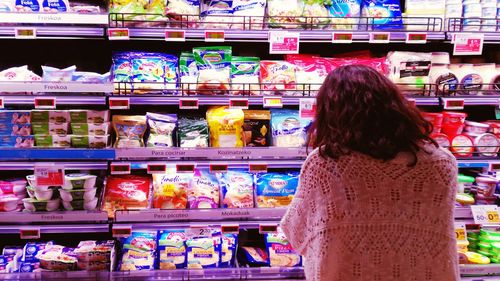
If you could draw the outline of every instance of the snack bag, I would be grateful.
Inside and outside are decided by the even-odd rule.
[[[147,112],[146,116],[149,129],[149,135],[147,139],[147,147],[174,147],[174,138],[177,120],[177,116],[174,114],[170,114],[166,115],[151,113]]]
[[[244,121],[244,114],[242,110],[238,109],[230,109],[226,106],[221,106],[217,107],[212,107],[207,110],[207,120],[209,125],[211,145],[213,147],[243,147],[243,141],[242,137],[243,131],[242,129]]]
[[[236,259],[236,251],[238,244],[238,236],[235,234],[223,234],[222,236],[221,253],[221,267],[233,267]]]
[[[199,73],[197,65],[193,53],[181,53],[179,60],[179,73],[180,77],[181,87],[182,94],[192,94],[196,92],[197,82]]]
[[[263,28],[266,4],[266,0],[234,0],[233,3],[234,17],[233,22],[232,29],[259,30]]]
[[[131,60],[133,80],[135,89],[133,90],[139,93],[143,92],[146,90],[150,90],[162,92],[164,89],[171,90],[175,89],[177,84],[177,72],[178,60],[176,56],[156,53],[134,53]]]
[[[271,117],[270,115],[270,111],[266,110],[244,110],[243,140],[245,147],[265,147],[270,145],[270,121]]]
[[[147,208],[149,204],[150,178],[145,176],[125,175],[119,176],[116,175],[107,177],[104,199],[103,210],[108,212],[108,217],[113,218],[116,210],[141,209]]]
[[[219,184],[215,175],[206,170],[197,169],[191,181],[190,185],[188,189],[188,201],[190,209],[201,209],[205,208],[212,209],[219,207]]]
[[[131,82],[133,77],[132,70],[132,63],[130,58],[129,53],[117,53],[113,55],[113,63],[111,69],[111,79],[114,83],[115,91],[120,92],[131,92],[131,86],[127,85],[122,85],[121,83]],[[127,91],[124,90],[128,87]]]
[[[42,77],[44,81],[55,82],[71,82],[75,71],[76,71],[76,66],[71,66],[67,68],[63,69],[60,69],[52,67],[46,66],[42,66],[43,75]]]
[[[271,123],[272,131],[273,145],[279,147],[301,147],[305,146],[307,139],[307,132],[311,122],[310,120],[301,119],[297,110],[281,109],[273,109],[271,112]]]
[[[280,94],[289,95],[293,95],[296,89],[295,66],[287,62],[281,61],[261,61],[260,66],[260,78],[262,86],[263,94],[266,95]]]
[[[219,47],[215,46],[213,47],[202,47],[194,48],[193,51],[194,57],[199,70],[198,83],[197,90],[199,94],[225,94],[229,90],[230,74],[231,70],[232,50],[230,46]]]
[[[153,207],[161,209],[186,209],[187,205],[187,192],[192,176],[193,175],[181,173],[173,173],[159,174],[153,174],[153,184],[154,188],[153,201]]]
[[[253,175],[249,173],[244,171],[234,170],[229,170],[225,173],[219,174],[219,181],[221,186],[222,192],[222,208],[254,208],[254,200]]]
[[[331,1],[319,0],[299,0],[302,11],[302,17],[298,20],[303,23],[303,24],[306,29],[313,28],[318,28],[322,29],[327,27],[330,21],[328,10],[325,6]]]
[[[260,86],[259,82],[260,68],[260,59],[256,57],[241,57],[233,56],[231,63],[231,95],[260,95]]]
[[[276,173],[258,174],[256,177],[256,185],[257,207],[264,208],[286,207],[290,204],[296,192],[298,181],[299,173],[295,172],[291,172],[289,173]]]
[[[233,20],[233,0],[201,0],[201,16],[204,28],[211,29],[226,29],[230,28]]]
[[[158,261],[160,270],[164,270],[181,269],[186,267],[186,245],[185,245],[187,238],[184,230],[162,230],[158,232]]]
[[[266,234],[266,245],[268,253],[269,261],[269,265],[272,267],[298,267],[302,266],[302,257],[294,250],[282,231],[279,228],[277,233],[270,233]]]
[[[131,116],[115,115],[112,119],[113,127],[115,131],[116,135],[116,140],[114,146],[117,148],[131,148],[144,147],[144,143],[143,138],[146,128],[146,116]]]
[[[332,29],[339,30],[358,30],[359,19],[361,12],[361,0],[333,0],[331,5],[327,6],[332,25],[331,24]]]
[[[203,118],[191,118],[181,117],[178,122],[178,137],[179,147],[193,148],[198,147],[209,147],[209,130],[207,121]]]

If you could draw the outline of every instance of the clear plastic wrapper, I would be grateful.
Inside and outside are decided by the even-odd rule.
[[[396,51],[394,52],[390,52],[387,56],[387,61],[388,61],[390,70],[389,77],[394,83],[400,83],[399,87],[403,90],[413,90],[424,89],[425,85],[426,84],[430,83],[429,75],[430,71],[432,55],[431,53],[403,52]]]
[[[157,246],[157,232],[146,232],[148,231],[141,232],[133,231],[130,236],[121,240],[123,250],[122,253],[122,258],[118,268],[122,271],[151,270],[155,269],[154,268]]]
[[[196,169],[194,175],[188,188],[188,203],[190,209],[214,209],[219,208],[219,196],[220,188],[219,183],[216,176],[212,174],[207,170],[201,169]]]
[[[165,0],[146,0],[148,1],[140,0],[141,1],[133,0],[110,0],[109,14],[118,14],[110,16],[112,20],[116,18],[120,27],[148,27],[163,26],[167,20],[165,16],[166,9],[165,8]]]
[[[212,47],[204,47],[194,48],[193,51],[194,56],[199,72],[197,90],[199,94],[223,94],[227,93],[230,87],[229,83],[230,79],[232,55],[232,48],[229,46],[223,46],[221,47],[216,46]]]
[[[146,209],[149,205],[150,177],[130,175],[126,175],[122,176],[108,176],[106,184],[106,189],[104,197],[104,201],[103,210],[108,212],[108,217],[113,218],[116,210],[141,209]]]
[[[307,139],[307,134],[311,121],[300,118],[298,110],[282,109],[273,109],[271,112],[271,122],[273,142],[273,146],[282,147],[301,147],[305,146]]]
[[[269,255],[269,265],[272,267],[298,267],[302,266],[302,257],[295,251],[282,231],[279,228],[277,233],[269,233],[265,235],[266,241],[266,245]]]
[[[166,7],[166,14],[171,20],[171,25],[175,26],[179,25],[182,27],[197,27],[199,23],[200,7],[200,0],[168,0],[168,3]]]
[[[173,171],[162,174],[153,174],[153,207],[161,209],[186,209],[188,200],[187,193],[193,175],[186,173],[177,173]]]
[[[233,20],[233,0],[201,0],[201,18],[203,23],[203,27],[209,29],[227,29],[231,27]]]
[[[232,28],[235,29],[254,30],[258,30],[263,28],[264,20],[266,5],[267,0],[233,0],[233,4],[234,16]]]
[[[222,195],[222,200],[221,204],[223,208],[254,208],[254,196],[253,179],[253,175],[245,171],[241,170],[230,170],[225,173],[218,174]]]
[[[332,5],[327,6],[329,14],[332,29],[337,30],[358,30],[359,18],[361,15],[361,0],[332,0]]]
[[[241,57],[233,56],[231,63],[231,95],[260,95],[260,86],[259,82],[260,68],[260,59],[256,57]]]
[[[319,0],[300,0],[300,4],[302,7],[302,15],[299,19],[304,25],[304,27],[309,28],[326,28],[329,23],[330,23],[329,12],[325,5],[331,1]]]
[[[180,54],[179,63],[179,73],[181,86],[182,94],[192,94],[196,93],[199,71],[198,72],[198,67],[193,54],[184,52]]]
[[[274,27],[295,29],[301,26],[300,20],[301,21],[300,17],[302,16],[303,8],[299,0],[268,0],[268,4],[267,11],[269,18],[269,26]]]
[[[118,148],[127,148],[144,147],[143,137],[146,130],[146,116],[132,116],[114,115],[113,118],[113,127],[115,131],[116,135],[116,140],[114,146]]]
[[[209,147],[209,130],[207,121],[203,118],[191,118],[181,117],[178,122],[178,139],[179,147],[193,148],[200,147]]]
[[[173,147],[175,142],[174,141],[175,132],[177,124],[177,116],[174,114],[169,114],[165,115],[163,114],[149,113],[146,114],[149,131],[149,134],[147,140],[147,147]]]
[[[296,84],[295,67],[293,64],[283,61],[261,61],[260,68],[260,79],[262,86],[263,94],[266,95],[280,94],[287,95],[296,95]]]
[[[131,53],[132,72],[134,85],[134,92],[141,93],[146,91],[161,92],[165,89],[168,90],[172,90],[176,89],[177,83],[177,75],[178,59],[176,56],[158,53]]]
[[[64,69],[60,69],[52,67],[46,66],[42,66],[43,75],[42,77],[44,81],[53,82],[69,82],[73,80],[73,76],[76,70],[76,66],[71,66]]]

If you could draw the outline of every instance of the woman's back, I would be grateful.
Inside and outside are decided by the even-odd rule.
[[[427,145],[416,154],[417,161],[415,166],[408,165],[412,160],[413,155],[400,153],[394,160],[382,161],[360,153],[354,152],[335,159],[321,157],[317,149],[310,154],[302,169],[300,187],[292,205],[282,223],[283,229],[296,249],[305,256],[307,280],[350,281],[404,281],[415,280],[454,281],[459,280],[457,256],[453,223],[453,210],[456,181],[457,167],[454,157],[447,152],[432,145]]]

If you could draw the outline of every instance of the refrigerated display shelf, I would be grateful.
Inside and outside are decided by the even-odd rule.
[[[45,225],[39,224],[35,225],[31,224],[26,226],[20,225],[0,225],[0,234],[20,234],[22,230],[39,230],[40,234],[47,233],[59,233],[57,234],[66,233],[109,233],[109,224],[71,224],[61,225],[57,224]]]
[[[289,168],[295,168],[300,169],[303,163],[303,160],[268,160],[264,162],[254,161],[242,161],[228,160],[227,162],[203,161],[196,161],[195,165],[198,168],[204,168],[209,169],[214,166],[221,167],[217,170],[223,169],[227,164],[227,168],[236,169],[249,169],[251,165],[262,165],[261,167],[276,169]],[[168,160],[168,162],[164,161],[142,161],[124,162],[126,163],[118,162],[112,162],[111,165],[118,164],[125,164],[129,163],[132,170],[143,169],[147,169],[152,166],[164,165],[167,167],[175,168],[177,164],[178,165],[187,164],[183,161],[176,161]]]
[[[27,160],[96,160],[115,160],[115,149],[79,149],[69,148],[59,149],[55,148],[45,149],[39,148],[41,149],[33,148],[29,149],[21,148],[0,148],[0,161]]]
[[[108,167],[108,162],[97,162],[91,161],[93,162],[57,162],[58,165],[62,165],[66,170],[106,170]],[[25,170],[34,170],[35,165],[49,165],[54,163],[52,162],[8,162],[0,161],[0,170],[10,170],[14,171]]]
[[[51,223],[72,223],[93,222],[108,223],[108,216],[106,212],[102,211],[57,211],[53,212],[33,212],[35,213],[27,212],[0,212],[0,225],[26,224]]]
[[[103,95],[74,95],[70,96],[50,95],[11,95],[8,94],[4,95],[0,95],[3,100],[4,106],[23,105],[38,107],[37,102],[38,99],[49,100],[55,100],[54,108],[58,105],[76,105],[81,106],[82,104],[89,105],[106,105],[107,101],[106,97]]]
[[[73,25],[108,25],[108,14],[75,13],[22,13],[16,12],[14,13],[4,12],[0,13],[1,23],[19,24],[23,23],[36,24],[50,24]]]

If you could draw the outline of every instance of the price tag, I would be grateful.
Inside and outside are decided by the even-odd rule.
[[[456,240],[459,241],[467,241],[467,236],[465,223],[455,222],[455,228]]]
[[[210,164],[209,169],[211,173],[224,173],[228,171],[228,165],[226,164]]]
[[[112,110],[126,110],[130,109],[130,99],[128,98],[122,98],[110,97],[109,100],[109,108]]]
[[[129,40],[130,38],[129,33],[129,29],[127,28],[109,28],[108,31],[108,36],[109,40]]]
[[[110,165],[111,171],[110,171],[112,175],[119,175],[130,174],[131,172],[131,167],[130,163],[111,163]]]
[[[252,163],[254,164],[249,164],[249,172],[252,173],[267,173],[268,169],[268,168],[267,164],[262,164]]]
[[[305,119],[310,119],[310,120],[314,119],[317,105],[316,103],[316,99],[314,98],[301,98],[299,102],[299,110],[300,118]]]
[[[46,164],[35,164],[34,167],[35,182],[37,186],[60,186],[64,185],[64,168],[62,165]]]
[[[223,31],[205,31],[205,42],[224,42],[225,40],[225,32]]]
[[[190,226],[190,228],[186,229],[186,235],[189,237],[211,237],[214,229],[207,226]]]
[[[166,169],[166,164],[160,164],[156,163],[158,164],[148,164],[147,167],[147,173],[150,174],[161,174],[165,173],[167,168]]]
[[[34,100],[34,107],[37,109],[55,109],[56,107],[56,98],[54,97],[35,97]]]
[[[2,97],[0,97],[0,109],[3,109],[5,107],[4,98]]]
[[[125,238],[129,237],[132,233],[132,228],[131,226],[117,225],[113,225],[112,232],[112,237],[115,238]]]
[[[270,45],[269,54],[298,54],[299,52],[300,36],[299,32],[275,31],[269,31],[269,41]]]
[[[500,169],[500,163],[490,163],[489,167],[489,171],[499,171]]]
[[[464,33],[455,34],[454,44],[453,55],[481,55],[483,50],[484,37],[484,33],[476,33],[470,34]]]
[[[282,108],[283,106],[282,97],[263,97],[263,107],[266,108]]]
[[[36,39],[36,28],[24,27],[26,28],[16,28],[15,31],[15,38],[18,39]]]
[[[179,42],[184,42],[185,40],[185,31],[181,30],[182,31],[176,30],[166,30],[165,33],[165,39],[166,41]]]
[[[353,33],[349,32],[334,32],[332,35],[332,43],[352,43],[353,39]]]
[[[447,110],[462,110],[464,109],[465,101],[464,99],[444,99],[444,109]]]
[[[246,98],[231,98],[229,101],[229,107],[235,109],[248,109],[249,107],[249,100]]]
[[[20,239],[40,239],[40,229],[38,228],[28,228],[24,229],[20,229]]]
[[[199,109],[199,100],[196,98],[180,98],[179,101],[179,108],[182,109]]]
[[[471,210],[473,214],[474,222],[477,224],[500,224],[500,216],[498,206],[494,205],[471,205]]]
[[[222,233],[235,234],[239,234],[239,225],[222,225],[221,227],[221,231]]]
[[[380,44],[386,44],[390,42],[390,33],[386,32],[372,32],[374,33],[370,33],[369,42],[369,43]]]
[[[421,33],[406,33],[406,43],[409,44],[426,44],[427,42],[427,33],[423,33],[419,32]]]
[[[193,164],[177,164],[176,167],[176,171],[179,173],[194,173],[195,169],[196,166]]]
[[[259,225],[259,233],[261,234],[272,233],[276,233],[277,231],[277,225]]]

